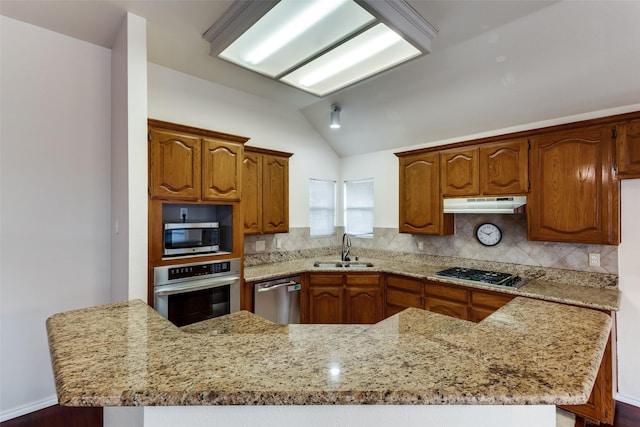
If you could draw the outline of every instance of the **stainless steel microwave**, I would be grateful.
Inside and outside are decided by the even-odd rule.
[[[194,255],[215,252],[219,250],[220,242],[219,222],[204,222],[202,223],[164,223],[164,239],[163,256]]]

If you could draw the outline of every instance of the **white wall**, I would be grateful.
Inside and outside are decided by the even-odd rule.
[[[237,135],[251,137],[247,145],[295,153],[290,159],[289,181],[290,185],[290,227],[309,227],[308,198],[308,178],[339,180],[339,159],[337,155],[316,132],[298,110],[261,98],[190,76],[149,62],[148,67],[148,109],[150,118],[168,121]]]
[[[618,399],[627,403],[640,407],[640,366],[638,362],[640,358],[640,257],[640,222],[637,218],[640,207],[640,179],[622,181],[622,243],[619,247],[619,283],[621,294],[621,307],[617,317],[618,345]]]
[[[111,187],[111,220],[112,224],[111,269],[111,298],[113,302],[137,298],[147,302],[148,228],[147,173],[147,88],[146,33],[146,20],[128,12],[124,18],[112,50],[112,66],[111,70],[112,88],[111,114],[112,118]]]
[[[0,15],[1,35],[1,170],[0,213],[1,217],[0,330],[0,421],[56,403],[45,325],[46,318],[57,312],[109,302],[110,294],[110,50],[5,17]]]

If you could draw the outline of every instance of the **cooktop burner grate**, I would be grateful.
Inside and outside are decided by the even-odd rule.
[[[453,278],[467,282],[512,287],[518,287],[521,283],[521,278],[518,276],[505,273],[474,269],[457,267],[447,269],[434,273],[439,276]]]

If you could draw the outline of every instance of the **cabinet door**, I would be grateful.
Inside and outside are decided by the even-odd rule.
[[[586,128],[545,134],[531,139],[530,165],[531,189],[527,204],[528,236],[529,240],[601,244],[619,244],[619,183],[613,174],[612,141],[612,128],[604,126]]]
[[[481,145],[479,149],[480,181],[480,193],[484,195],[510,195],[523,194],[528,191],[528,142],[525,138],[521,140],[507,141]]]
[[[342,323],[343,317],[343,290],[342,286],[336,287],[315,287],[311,286],[309,289],[309,323],[316,324]]]
[[[263,155],[263,233],[284,233],[288,232],[289,226],[288,183],[288,158],[268,155]]]
[[[345,323],[369,324],[376,323],[383,319],[382,293],[380,283],[380,274],[344,274],[345,294]]]
[[[640,120],[635,120],[628,123],[616,126],[616,148],[617,170],[617,176],[622,179],[629,178],[640,178]]]
[[[196,200],[200,199],[201,177],[201,143],[198,137],[176,132],[162,130],[150,129],[150,193],[152,198],[184,200]]]
[[[383,319],[382,308],[382,297],[380,288],[364,287],[347,287],[345,296],[346,314],[345,319],[346,323],[359,324],[374,324]]]
[[[441,187],[443,196],[474,196],[479,194],[479,162],[478,147],[471,148],[463,148],[447,150],[440,152],[441,170]]]
[[[202,174],[203,178],[202,199],[212,201],[218,200],[235,201],[239,201],[241,194],[243,151],[242,145],[214,139],[203,139],[202,166]]]
[[[243,171],[242,206],[244,217],[243,221],[245,234],[260,234],[262,231],[262,173],[262,159],[260,155],[256,153],[244,152]]]
[[[442,235],[453,234],[453,214],[443,214],[442,202],[440,197],[439,162],[439,154],[435,152],[408,156],[399,159],[400,174],[399,179],[399,231],[405,233]]]

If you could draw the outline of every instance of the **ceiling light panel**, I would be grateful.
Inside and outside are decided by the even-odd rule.
[[[372,28],[283,77],[282,81],[319,96],[323,96],[397,65],[421,54],[419,50],[403,39],[396,33],[383,24],[379,24]]]
[[[222,58],[274,78],[321,52],[351,34],[374,22],[376,18],[351,0],[328,0],[316,1],[282,0],[219,55]]]
[[[202,36],[210,42],[210,54],[318,96],[322,97],[431,51],[431,40],[438,32],[404,0],[235,0],[225,12]]]

